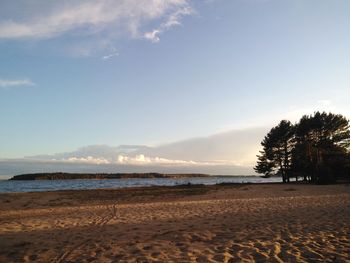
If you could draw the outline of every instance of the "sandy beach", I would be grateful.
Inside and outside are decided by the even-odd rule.
[[[322,186],[298,184],[269,184],[253,185],[244,185],[158,187],[131,189],[72,191],[0,194],[0,262],[267,262],[350,262],[350,184],[326,185]]]

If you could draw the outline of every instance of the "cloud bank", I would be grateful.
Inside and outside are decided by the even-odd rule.
[[[205,137],[194,138],[153,147],[141,145],[121,145],[116,147],[105,145],[93,145],[80,148],[75,151],[50,155],[29,156],[25,158],[36,160],[44,160],[76,163],[109,164],[148,165],[190,165],[194,166],[203,165],[225,165],[248,166],[253,166],[256,160],[256,154],[258,153],[260,142],[269,128],[260,127],[258,128],[253,128],[224,132]]]
[[[74,151],[45,155],[30,156],[19,159],[0,159],[0,175],[12,175],[22,173],[50,171],[53,172],[59,171],[68,172],[148,172],[171,173],[201,173],[217,175],[249,175],[254,174],[253,167],[256,162],[256,156],[261,148],[260,143],[263,138],[272,126],[278,123],[272,123],[270,119],[263,126],[257,127],[247,126],[249,127],[222,132],[205,137],[198,137],[157,146],[133,145],[107,146],[109,145],[93,145],[82,147]],[[328,100],[321,100],[316,103],[323,106],[332,107],[332,102]],[[291,111],[284,116],[291,117],[298,115],[298,119],[302,116],[298,111]],[[303,111],[304,114],[309,112]]]
[[[146,166],[151,165],[206,165],[211,163],[203,163],[191,161],[178,160],[174,160],[158,157],[149,157],[142,154],[138,154],[134,156],[129,156],[120,154],[115,158],[95,157],[91,156],[81,157],[74,157],[76,156],[66,158],[58,159],[49,159],[48,161],[54,162],[65,163],[89,164],[94,164],[98,165],[102,164],[129,165],[142,165]]]
[[[256,154],[258,153],[260,141],[268,129],[263,127],[235,130],[216,134],[206,137],[194,138],[153,147],[141,145],[122,145],[118,146],[98,145],[94,145],[83,147],[71,152],[58,153],[51,155],[39,155],[26,157],[22,159],[0,160],[0,175],[11,175],[21,173],[49,171],[82,172],[149,172],[172,173],[202,173],[218,175],[226,175],[230,174],[243,175],[250,175],[255,173],[252,168],[256,160]]]

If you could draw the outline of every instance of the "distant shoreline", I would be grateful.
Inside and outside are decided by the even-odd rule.
[[[205,174],[173,174],[151,173],[70,173],[57,172],[53,173],[40,173],[22,174],[13,176],[8,180],[61,180],[84,179],[121,179],[142,178],[146,179],[151,178],[183,178],[204,177],[208,177],[211,175]]]

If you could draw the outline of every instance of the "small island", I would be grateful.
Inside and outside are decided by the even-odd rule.
[[[173,174],[151,173],[73,173],[56,172],[52,173],[37,173],[16,175],[8,180],[61,180],[84,179],[114,179],[135,178],[179,178],[202,177],[207,177],[210,175],[204,174]]]

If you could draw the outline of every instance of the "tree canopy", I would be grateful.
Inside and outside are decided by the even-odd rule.
[[[340,177],[350,177],[350,135],[349,122],[343,115],[323,112],[316,112],[312,115],[304,115],[299,122],[293,125],[290,121],[283,120],[276,126],[271,129],[261,142],[263,148],[259,155],[257,164],[254,168],[256,172],[266,176],[281,175],[283,182],[289,182],[291,177],[295,177],[297,181],[299,176],[305,180],[314,183],[325,183],[334,182]]]

